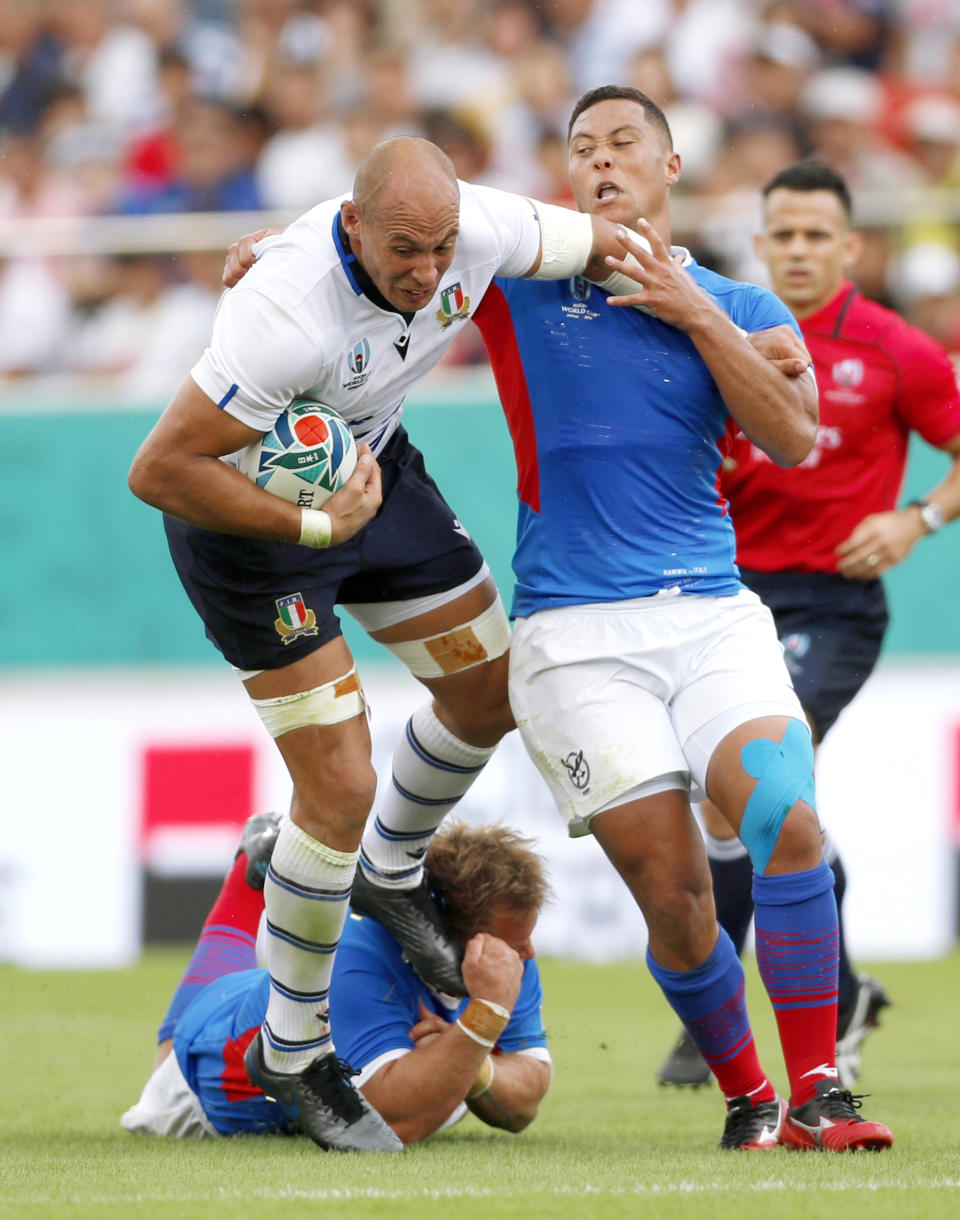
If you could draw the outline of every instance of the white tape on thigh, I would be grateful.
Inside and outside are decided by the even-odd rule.
[[[415,677],[430,678],[448,676],[494,659],[506,653],[510,645],[510,627],[499,596],[488,608],[471,621],[438,635],[418,640],[389,643],[385,645],[408,669]]]
[[[538,269],[530,278],[537,280],[555,280],[568,278],[583,272],[589,259],[593,246],[593,226],[589,214],[576,212],[564,207],[531,200],[537,212],[541,233],[541,259]]]
[[[313,689],[275,698],[251,700],[271,736],[275,738],[294,729],[316,725],[332,725],[355,717],[365,710],[366,702],[355,666],[346,675]]]

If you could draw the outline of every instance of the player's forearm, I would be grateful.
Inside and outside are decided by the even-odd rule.
[[[220,456],[235,452],[259,437],[259,433],[222,412],[188,378],[141,446],[130,469],[128,484],[133,494],[150,505],[201,528],[238,535],[284,541],[298,541],[302,514],[296,506],[261,490],[238,471],[218,460]]]
[[[791,467],[800,463],[812,449],[816,436],[819,414],[815,380],[809,373],[790,378],[758,353],[724,312],[715,307],[705,307],[686,330],[709,369],[730,413],[746,436],[781,466]]]
[[[364,1094],[405,1144],[422,1140],[438,1129],[463,1100],[480,1071],[486,1057],[486,1050],[453,1024],[447,1031],[388,1064],[371,1078],[363,1087]]]
[[[475,1115],[489,1125],[512,1132],[522,1131],[536,1116],[540,1103],[547,1091],[551,1077],[551,1069],[549,1064],[522,1053],[495,1056],[493,1060],[494,1069],[490,1086],[476,1097],[467,1099],[468,1106]]]
[[[298,542],[301,526],[301,510],[294,505],[260,490],[236,470],[213,458],[197,456],[170,455],[145,448],[135,459],[128,481],[132,493],[151,506],[200,528],[234,535],[290,542]]]

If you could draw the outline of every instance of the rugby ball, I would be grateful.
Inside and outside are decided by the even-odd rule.
[[[357,463],[356,444],[347,424],[335,410],[321,403],[302,399],[294,402],[278,417],[273,430],[241,451],[238,464],[240,471],[263,489],[303,508],[318,508],[349,479]]]

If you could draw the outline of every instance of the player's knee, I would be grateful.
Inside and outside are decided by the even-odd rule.
[[[504,655],[448,680],[429,684],[440,718],[449,731],[462,740],[477,747],[493,747],[508,732],[516,727],[508,696],[508,656]]]
[[[802,871],[814,867],[822,856],[821,843],[822,833],[817,815],[811,806],[801,799],[789,812],[783,822],[768,864],[775,864],[779,870],[790,872]]]
[[[745,807],[740,828],[740,837],[750,856],[755,872],[762,873],[766,869],[775,850],[792,856],[797,849],[805,855],[804,841],[809,839],[816,820],[813,772],[813,748],[809,730],[800,720],[790,720],[780,742],[761,737],[746,743],[741,752],[741,761],[746,772],[758,781]]]
[[[323,841],[327,840],[327,832],[331,830],[359,839],[373,805],[377,786],[377,775],[368,759],[339,760],[332,756],[325,767],[322,782],[298,783],[295,794],[295,820],[306,832]]]

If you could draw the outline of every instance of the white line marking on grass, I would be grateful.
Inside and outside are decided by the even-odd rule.
[[[624,1186],[562,1185],[515,1191],[462,1187],[387,1190],[373,1187],[355,1187],[309,1190],[289,1188],[264,1188],[231,1192],[221,1188],[213,1196],[224,1202],[258,1197],[270,1200],[337,1201],[366,1200],[413,1201],[420,1199],[452,1200],[461,1199],[521,1199],[534,1196],[558,1196],[578,1198],[686,1195],[705,1193],[769,1193],[777,1191],[845,1193],[867,1191],[878,1194],[884,1191],[951,1190],[960,1189],[960,1179],[934,1178],[927,1181],[805,1183],[777,1179],[750,1184],[687,1182]],[[128,1194],[64,1197],[60,1195],[0,1195],[0,1204],[39,1205],[58,1203],[101,1205],[124,1203],[175,1203],[186,1204],[210,1202],[211,1192],[200,1195],[166,1192],[150,1193],[138,1192],[132,1196]]]

